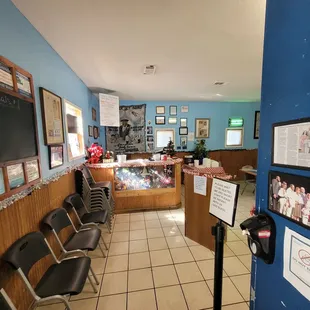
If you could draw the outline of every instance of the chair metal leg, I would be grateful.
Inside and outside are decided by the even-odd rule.
[[[94,293],[97,293],[98,291],[95,286],[90,276],[88,274],[88,279],[93,289]]]
[[[91,266],[90,269],[90,270],[94,278],[97,285],[99,285],[99,281],[97,277],[92,268]]]
[[[101,234],[101,239],[104,245],[106,250],[108,250],[107,244],[105,242],[103,237],[102,236]]]
[[[101,252],[102,253],[104,258],[106,258],[106,256],[99,242],[98,245]]]
[[[243,194],[245,190],[248,185],[248,183],[246,183],[245,186],[242,191],[241,195],[243,195]]]

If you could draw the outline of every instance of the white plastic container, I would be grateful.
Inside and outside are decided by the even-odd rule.
[[[121,163],[126,162],[127,156],[128,155],[117,155],[118,164],[119,163]]]
[[[199,160],[194,160],[194,165],[195,167],[199,167]]]
[[[161,154],[155,154],[154,153],[153,158],[155,161],[160,161],[161,158]]]

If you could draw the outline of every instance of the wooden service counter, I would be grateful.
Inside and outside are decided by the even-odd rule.
[[[115,209],[115,213],[122,213],[132,211],[152,210],[178,208],[181,206],[181,169],[182,159],[171,159],[164,161],[150,161],[146,159],[140,159],[136,160],[131,160],[121,163],[108,163],[87,165],[96,181],[112,181],[112,192],[116,204]]]
[[[183,169],[185,176],[185,236],[202,245],[213,251],[215,250],[215,245],[214,236],[212,236],[211,229],[218,221],[215,217],[209,214],[211,192],[213,177],[223,178],[223,179],[227,180],[231,178],[231,176],[227,175],[222,167],[214,168],[204,168],[190,167],[184,164]],[[207,177],[207,183],[206,196],[194,193],[194,177],[195,175]]]

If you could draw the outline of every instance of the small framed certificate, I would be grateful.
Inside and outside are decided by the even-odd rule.
[[[38,162],[37,160],[34,160],[26,162],[26,171],[28,180],[28,184],[29,183],[36,180],[40,178],[39,167]]]
[[[7,167],[7,172],[8,176],[9,184],[10,189],[14,189],[19,187],[25,184],[25,179],[23,167],[23,164],[19,164],[12,165]]]
[[[0,168],[0,195],[4,194],[5,192],[4,176],[3,175],[3,168]]]
[[[156,106],[156,114],[165,114],[165,106]]]

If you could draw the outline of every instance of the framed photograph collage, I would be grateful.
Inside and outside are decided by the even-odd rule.
[[[268,209],[272,212],[309,229],[310,229],[310,178],[296,174],[286,173],[271,170],[269,173],[269,202]],[[302,118],[304,119],[292,120],[273,124],[272,129],[272,145],[271,162],[272,166],[302,170],[310,170],[310,118]]]

